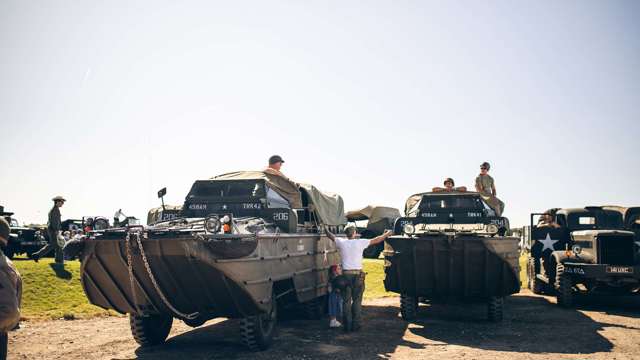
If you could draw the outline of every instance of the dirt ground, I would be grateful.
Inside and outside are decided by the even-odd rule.
[[[127,318],[119,317],[68,321],[24,322],[20,330],[10,333],[9,359],[279,359],[364,359],[383,358],[406,359],[436,359],[451,358],[474,359],[640,359],[640,301],[636,299],[598,299],[582,300],[575,309],[567,310],[556,307],[554,298],[534,295],[527,291],[506,299],[505,321],[499,325],[485,321],[486,308],[481,305],[421,305],[420,319],[409,325],[398,316],[399,298],[382,298],[365,302],[363,330],[345,335],[341,330],[328,330],[326,321],[286,320],[280,322],[274,345],[267,351],[256,353],[248,352],[239,341],[239,321],[222,319],[212,321],[193,329],[176,320],[166,345],[141,349],[131,337]]]

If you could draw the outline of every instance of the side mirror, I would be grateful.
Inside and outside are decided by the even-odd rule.
[[[158,191],[157,196],[158,194],[158,198],[161,198],[166,195],[166,187]]]

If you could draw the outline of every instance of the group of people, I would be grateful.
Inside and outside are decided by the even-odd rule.
[[[491,208],[495,210],[497,216],[499,216],[503,213],[505,204],[497,198],[497,192],[494,179],[488,173],[490,169],[490,164],[487,162],[483,162],[480,166],[480,173],[475,180],[475,190],[478,192]],[[466,186],[455,187],[455,181],[451,178],[446,178],[444,181],[444,187],[435,187],[431,190],[434,192],[466,192],[467,190]]]

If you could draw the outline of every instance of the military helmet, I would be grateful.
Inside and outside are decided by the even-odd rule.
[[[60,196],[56,196],[51,200],[55,202],[60,201],[66,202],[66,199],[64,197]]]
[[[482,169],[483,167],[486,168],[488,170],[490,170],[490,164],[488,162],[483,162],[480,166]]]
[[[455,186],[455,183],[453,179],[451,178],[447,178],[445,179],[443,184],[446,186],[446,183],[449,182],[453,185],[451,186]]]

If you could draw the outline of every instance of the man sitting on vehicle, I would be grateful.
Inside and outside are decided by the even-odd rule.
[[[336,237],[325,225],[325,231],[328,237],[335,242],[339,250],[341,258],[342,275],[346,278],[348,285],[341,293],[343,302],[343,321],[342,323],[344,332],[360,330],[361,324],[361,306],[365,285],[365,273],[362,271],[363,267],[363,251],[369,246],[377,244],[383,241],[387,238],[392,235],[392,231],[388,230],[376,238],[370,239],[356,238],[357,232],[355,226],[350,226],[345,229],[346,238],[342,237]]]
[[[505,204],[497,198],[497,193],[494,180],[488,173],[490,169],[490,164],[487,162],[485,162],[480,165],[480,174],[476,177],[475,184],[476,191],[480,194],[488,205],[495,211],[497,216],[502,216],[504,209]]]
[[[455,187],[454,179],[450,178],[446,178],[444,181],[444,188],[440,187],[434,187],[431,192],[452,192],[456,191],[461,192],[466,192],[467,188],[463,186],[459,187]]]
[[[561,226],[555,221],[555,217],[556,209],[549,209],[542,214],[538,222],[537,226],[538,228],[543,227],[559,228]]]

